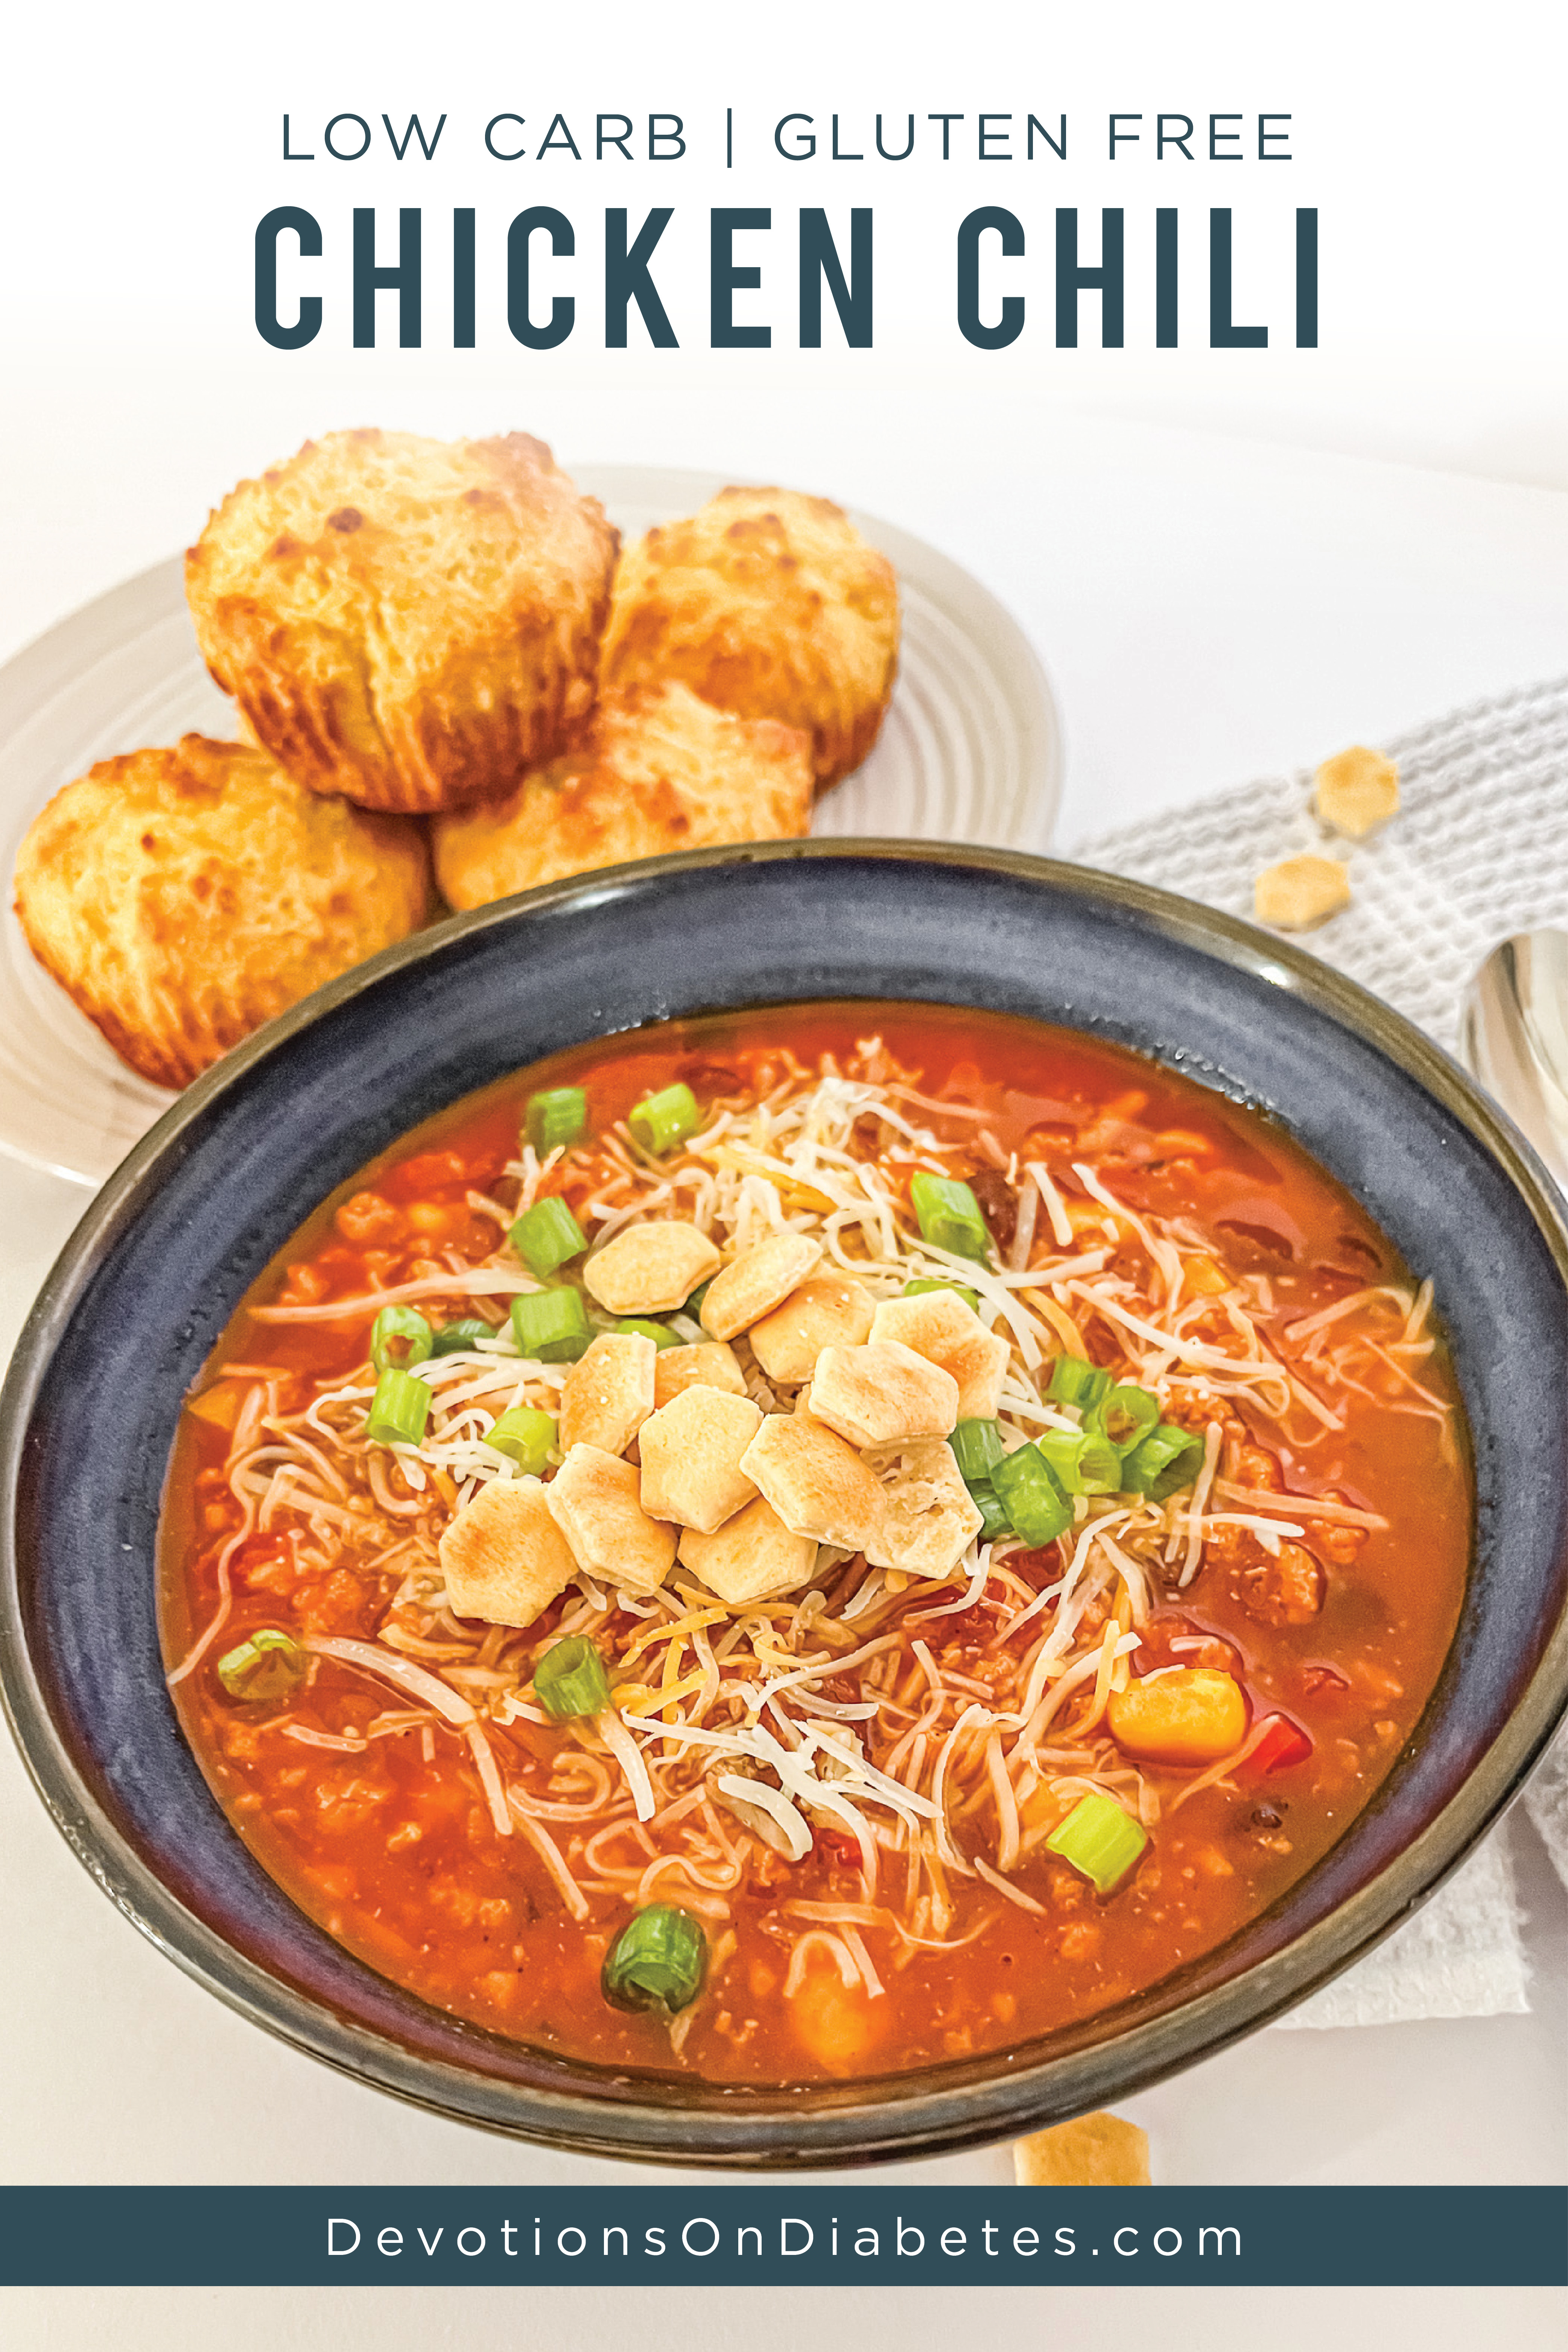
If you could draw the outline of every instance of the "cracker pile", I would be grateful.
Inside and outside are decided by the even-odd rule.
[[[705,1284],[699,1315],[705,1340],[677,1351],[637,1332],[600,1333],[564,1375],[557,1414],[562,1466],[526,1509],[492,1481],[456,1514],[439,1540],[447,1599],[458,1616],[526,1628],[581,1570],[637,1594],[657,1591],[679,1559],[731,1608],[795,1591],[813,1573],[819,1543],[864,1553],[870,1565],[939,1580],[953,1573],[984,1526],[948,1442],[961,1415],[995,1415],[1011,1350],[952,1289],[877,1302],[859,1281],[825,1266],[823,1243],[790,1228],[755,1241],[727,1262],[695,1224],[661,1216],[626,1226],[584,1262],[584,1285],[596,1303],[621,1316],[646,1317],[680,1306],[694,1283]],[[731,1341],[745,1338],[761,1363],[787,1358],[805,1366],[794,1410],[764,1412],[749,1393]],[[661,1388],[666,1356],[693,1360]]]
[[[882,723],[897,667],[900,615],[894,572],[829,501],[775,489],[727,489],[695,516],[657,529],[624,555],[598,501],[581,494],[542,443],[522,433],[451,443],[372,429],[328,435],[228,494],[186,557],[186,595],[202,655],[236,709],[235,741],[196,736],[101,762],[60,791],[31,827],[16,861],[16,908],[31,950],[129,1066],[157,1084],[183,1086],[265,1020],[450,907],[462,909],[595,868],[687,848],[805,835],[815,797],[864,760]]]

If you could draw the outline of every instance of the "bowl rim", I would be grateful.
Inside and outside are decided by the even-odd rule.
[[[179,1097],[107,1181],[68,1240],[26,1318],[0,1396],[0,1697],[28,1774],[67,1843],[116,1907],[186,1974],[240,2014],[333,2069],[447,2118],[583,2154],[646,2162],[763,2171],[905,2159],[994,2141],[1038,2123],[1047,2075],[1053,2114],[1079,2113],[1194,2065],[1279,2017],[1391,1934],[1452,1873],[1513,1799],[1568,1707],[1568,1609],[1562,1613],[1506,1720],[1460,1786],[1415,1838],[1334,1910],[1253,1967],[1106,2039],[993,2074],[1004,2052],[940,2072],[933,2087],[919,2073],[773,2095],[770,2105],[683,2105],[678,2097],[639,2099],[580,2089],[515,2084],[416,2053],[306,1997],[241,1953],[174,1896],[105,1811],[53,1720],[29,1647],[20,1596],[16,1515],[25,1443],[43,1376],[96,1265],[135,1217],[141,1188],[194,1124],[252,1070],[340,1005],[457,939],[514,922],[520,914],[597,903],[700,868],[829,861],[953,866],[1073,894],[1108,914],[1131,913],[1166,939],[1296,995],[1373,1046],[1427,1093],[1480,1144],[1521,1199],[1568,1293],[1568,1206],[1527,1139],[1452,1056],[1386,1003],[1299,947],[1191,899],[1096,869],[1012,850],[859,836],[689,851],[553,883],[437,923],[338,978],[233,1049]]]

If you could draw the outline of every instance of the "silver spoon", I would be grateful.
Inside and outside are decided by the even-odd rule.
[[[1517,934],[1494,948],[1471,981],[1461,1011],[1460,1050],[1471,1071],[1528,1136],[1563,1188],[1568,1192],[1568,933],[1544,929]]]

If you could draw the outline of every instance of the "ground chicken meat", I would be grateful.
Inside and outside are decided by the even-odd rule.
[[[1240,1448],[1236,1473],[1237,1483],[1255,1490],[1283,1491],[1283,1480],[1278,1458],[1270,1452],[1259,1446],[1244,1444]]]
[[[1265,1555],[1261,1565],[1245,1570],[1238,1580],[1237,1596],[1247,1613],[1259,1622],[1273,1626],[1305,1624],[1317,1615],[1323,1604],[1326,1584],[1325,1571],[1312,1554],[1300,1544],[1286,1542],[1276,1559]]]

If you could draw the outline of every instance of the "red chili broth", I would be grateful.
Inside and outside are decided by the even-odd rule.
[[[964,1885],[956,1933],[987,1909],[1001,1916],[980,1942],[951,1953],[914,1952],[875,2001],[819,1977],[805,2030],[781,1997],[784,1957],[767,1922],[782,1898],[853,1899],[852,1842],[820,1832],[811,1854],[737,1895],[722,2003],[706,2000],[676,2060],[664,2021],[613,2010],[600,1997],[600,1966],[625,1907],[601,1899],[588,1926],[574,1925],[532,1847],[496,1834],[462,1741],[447,1733],[427,1765],[416,1738],[383,1738],[354,1756],[300,1747],[266,1730],[267,1708],[233,1706],[211,1669],[217,1651],[269,1623],[363,1637],[377,1612],[346,1569],[295,1590],[283,1542],[254,1537],[236,1562],[234,1612],[216,1650],[175,1693],[182,1722],[214,1791],[250,1851],[304,1911],[365,1963],[430,2002],[499,2032],[572,2058],[734,2083],[798,2081],[916,2068],[1025,2041],[1104,2011],[1217,1946],[1302,1876],[1364,1806],[1408,1739],[1440,1670],[1458,1618],[1469,1552],[1473,1505],[1457,1391],[1440,1347],[1421,1378],[1453,1402],[1458,1442],[1441,1443],[1433,1422],[1368,1406],[1318,1448],[1279,1464],[1286,1489],[1337,1496],[1390,1520],[1330,1582],[1322,1613],[1308,1625],[1266,1626],[1248,1615],[1217,1570],[1163,1603],[1135,1667],[1172,1662],[1171,1640],[1218,1645],[1178,1654],[1185,1663],[1236,1664],[1255,1717],[1278,1709],[1310,1738],[1310,1759],[1252,1781],[1208,1789],[1164,1821],[1132,1879],[1105,1899],[1065,1864],[1037,1858],[1018,1880],[1047,1909],[1037,1917]],[[1076,1129],[1110,1110],[1133,1153],[1108,1179],[1130,1208],[1195,1218],[1233,1268],[1268,1270],[1287,1323],[1366,1285],[1410,1278],[1392,1245],[1352,1198],[1266,1118],[1117,1047],[1001,1016],[931,1007],[831,1004],[698,1020],[575,1049],[491,1087],[421,1127],[323,1202],[252,1289],[247,1304],[274,1298],[295,1266],[331,1298],[398,1283],[429,1244],[406,1220],[410,1207],[445,1212],[445,1238],[482,1256],[495,1234],[463,1207],[468,1189],[490,1190],[512,1156],[525,1097],[540,1087],[585,1085],[594,1129],[621,1118],[647,1092],[684,1079],[701,1096],[733,1083],[742,1058],[784,1045],[805,1063],[877,1033],[931,1097],[950,1092],[985,1106],[1000,1146],[1066,1166]],[[224,1433],[186,1413],[172,1459],[162,1535],[162,1631],[170,1664],[183,1658],[213,1612]],[[241,1307],[203,1376],[205,1390],[229,1361],[284,1365],[317,1378],[347,1374],[364,1360],[370,1318],[338,1325],[258,1327]],[[397,1700],[325,1660],[313,1692],[321,1721],[353,1730]],[[369,1192],[393,1206],[386,1231],[347,1239],[335,1221],[345,1202]],[[555,1735],[518,1723],[507,1736],[542,1758]],[[948,1617],[942,1640],[979,1642],[990,1625]],[[1165,1157],[1138,1158],[1150,1138],[1174,1133]],[[1213,1146],[1207,1158],[1181,1150],[1182,1131]]]

